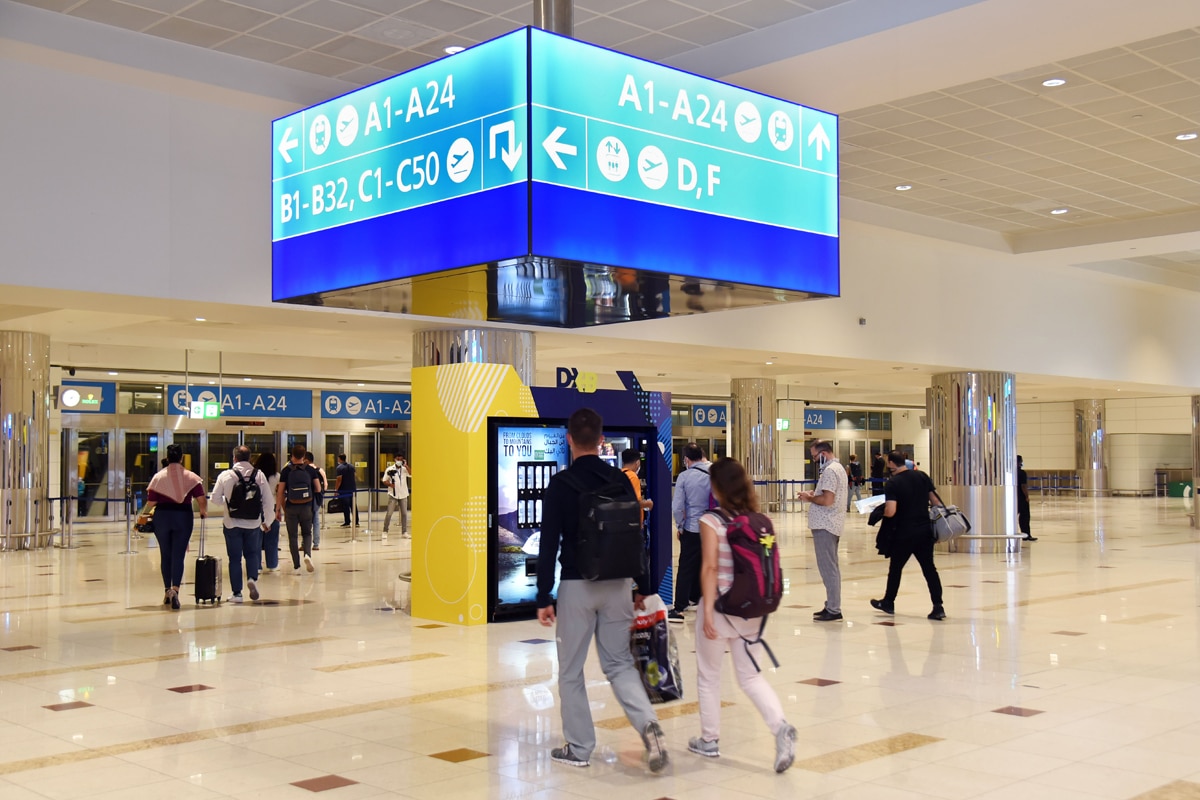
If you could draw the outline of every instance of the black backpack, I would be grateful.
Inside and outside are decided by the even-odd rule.
[[[579,509],[576,566],[582,578],[592,581],[636,578],[646,574],[645,546],[641,530],[641,509],[631,484],[623,473],[614,469],[606,483],[598,488],[588,489],[570,472],[560,473],[568,484],[579,492]]]
[[[292,464],[286,482],[286,500],[292,504],[304,504],[313,502],[313,479],[310,472],[305,466]]]
[[[248,477],[243,477],[241,473],[233,469],[236,481],[227,503],[230,518],[249,520],[261,520],[263,516],[263,505],[261,493],[256,481],[258,470],[254,469]]]

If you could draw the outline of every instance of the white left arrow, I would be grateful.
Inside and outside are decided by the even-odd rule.
[[[543,142],[543,146],[557,168],[565,171],[567,167],[562,159],[561,155],[576,156],[578,151],[576,145],[560,143],[561,136],[566,132],[566,128],[558,125]]]
[[[819,121],[809,134],[807,141],[810,146],[815,143],[816,147],[816,156],[818,161],[822,161],[824,153],[822,148],[829,151],[831,148],[831,143],[827,133]]]
[[[290,138],[293,130],[290,126],[285,131],[278,149],[280,154],[286,163],[292,163],[292,158],[289,152],[300,145],[298,139]]]

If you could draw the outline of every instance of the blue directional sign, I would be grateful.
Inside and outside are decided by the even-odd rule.
[[[190,415],[193,403],[220,402],[220,417],[277,418],[312,418],[312,391],[308,390],[262,387],[239,387],[191,386],[190,390],[182,385],[167,385],[168,413]]]
[[[361,419],[385,421],[398,421],[411,420],[411,394],[362,391],[355,392],[345,391],[322,391],[321,396],[321,417],[327,419]]]
[[[727,427],[727,411],[725,405],[691,405],[691,425],[698,427]]]
[[[95,382],[64,380],[61,385],[59,395],[59,409],[65,413],[98,413],[111,414],[116,413],[117,387],[116,382]]]
[[[834,429],[836,426],[836,414],[834,410],[830,409],[818,409],[806,408],[804,412],[804,429]]]
[[[273,298],[292,299],[462,267],[539,257],[828,295],[839,293],[837,116],[535,29],[524,29],[275,121],[273,128]]]

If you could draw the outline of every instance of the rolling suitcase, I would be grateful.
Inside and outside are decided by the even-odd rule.
[[[214,604],[221,602],[222,590],[222,576],[221,559],[205,555],[205,519],[201,517],[200,528],[200,534],[199,555],[196,562],[195,575],[195,596],[197,604],[206,602]]]

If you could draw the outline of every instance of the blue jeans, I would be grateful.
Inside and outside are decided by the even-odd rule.
[[[154,532],[159,545],[161,573],[164,583],[164,588],[179,587],[183,581],[186,555],[193,528],[194,517],[191,510],[167,509],[156,507],[153,519]]]
[[[322,501],[321,496],[318,496],[314,502],[313,507],[312,530],[312,543],[314,547],[319,547],[320,541],[321,518],[323,514]]]
[[[229,563],[230,586],[233,595],[241,595],[243,585],[242,558],[246,560],[246,572],[249,579],[257,581],[260,572],[263,533],[260,526],[250,529],[231,527],[223,527]]]
[[[262,533],[262,546],[265,556],[265,566],[269,569],[274,570],[278,568],[279,556],[280,520],[274,520],[271,525],[269,530]]]

